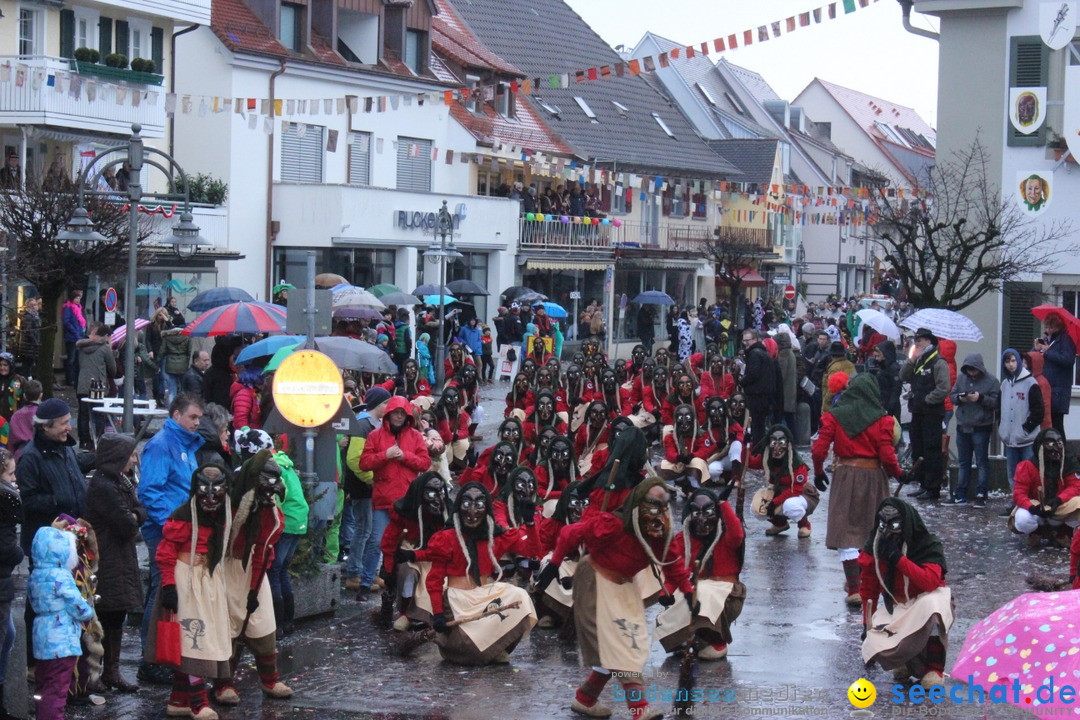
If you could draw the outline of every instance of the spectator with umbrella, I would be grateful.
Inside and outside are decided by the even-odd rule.
[[[1080,334],[1080,322],[1062,309],[1044,306],[1039,306],[1031,312],[1043,321],[1044,336],[1035,340],[1035,350],[1043,355],[1044,363],[1044,374],[1051,387],[1050,401],[1052,426],[1064,437],[1064,415],[1069,412],[1073,376],[1077,350],[1076,336]]]

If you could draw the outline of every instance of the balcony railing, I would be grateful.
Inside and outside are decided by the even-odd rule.
[[[704,255],[707,250],[707,243],[712,237],[713,227],[705,223],[684,225],[661,224],[657,227],[646,223],[622,222],[605,225],[588,225],[550,221],[530,221],[522,217],[519,222],[520,227],[519,246],[528,249],[562,250],[572,252],[586,252],[611,249],[617,247],[637,248],[691,253]],[[769,238],[767,231],[735,229],[735,234],[741,242],[753,242],[755,247],[768,248]]]
[[[70,82],[63,85],[61,93],[57,88],[59,73],[71,73],[70,61],[63,58],[44,56],[0,56],[0,71],[10,74],[10,81],[0,83],[0,123],[34,125],[127,135],[133,122],[141,124],[143,137],[154,138],[163,137],[165,122],[164,97],[162,88],[136,84],[129,85],[127,95],[121,104],[117,104],[114,87],[87,76],[78,76],[83,81],[76,98],[70,91]],[[141,98],[138,106],[132,105],[131,92],[154,92],[156,101],[148,96]],[[94,87],[95,99],[89,100],[89,87]]]

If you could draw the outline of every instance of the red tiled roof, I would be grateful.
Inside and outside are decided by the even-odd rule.
[[[432,46],[443,56],[464,67],[483,69],[524,78],[524,73],[487,49],[472,33],[447,0],[436,0],[437,14],[432,19]]]
[[[519,99],[515,104],[515,118],[507,118],[497,113],[490,105],[484,104],[480,113],[471,113],[461,102],[455,102],[451,107],[451,115],[456,120],[481,143],[488,144],[496,142],[521,146],[526,149],[549,153],[570,156],[574,153],[537,115],[529,102]]]
[[[888,140],[876,125],[877,121],[886,125],[900,127],[923,135],[932,143],[936,141],[936,132],[914,109],[855,90],[816,78],[821,85],[867,134],[877,141]],[[931,156],[935,155],[932,149],[913,145],[910,150]]]
[[[285,47],[278,41],[270,31],[241,0],[214,0],[211,5],[211,28],[225,46],[234,51],[285,56],[289,54]]]

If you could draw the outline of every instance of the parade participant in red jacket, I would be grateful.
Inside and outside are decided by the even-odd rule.
[[[631,361],[627,366],[627,371],[629,378],[634,379],[640,377],[643,366],[648,354],[644,345],[638,344],[633,347],[631,353]]]
[[[557,500],[565,487],[578,479],[578,470],[574,461],[573,452],[573,445],[567,437],[559,435],[551,440],[546,454],[541,462],[537,464],[536,469],[539,496],[542,503]]]
[[[579,471],[587,474],[592,465],[594,454],[602,448],[606,448],[609,434],[608,409],[604,402],[597,400],[588,404],[585,414],[584,421],[579,427],[574,438],[574,454],[577,459]]]
[[[466,364],[475,366],[475,362],[470,355],[466,355],[461,344],[457,342],[452,342],[449,347],[448,351],[448,355],[444,362],[445,381],[449,383]]]
[[[539,432],[546,427],[554,427],[558,434],[565,435],[568,428],[566,422],[560,419],[557,415],[555,395],[549,390],[542,390],[537,393],[534,407],[528,413],[528,418],[524,425],[524,438],[527,443],[535,444]]]
[[[1052,533],[1059,547],[1068,545],[1073,528],[1079,526],[1080,494],[1080,465],[1075,457],[1066,452],[1062,436],[1053,428],[1040,431],[1033,444],[1034,458],[1019,463],[1016,468],[1013,493],[1014,510],[1011,523],[1016,531],[1028,536],[1030,547],[1038,547],[1041,534]]]
[[[582,663],[593,668],[576,694],[570,709],[591,717],[607,717],[611,712],[599,704],[599,697],[613,672],[617,673],[633,718],[655,719],[663,716],[659,708],[650,708],[643,692],[641,674],[648,659],[650,644],[645,616],[645,606],[633,576],[647,568],[662,574],[670,584],[690,597],[694,591],[678,543],[672,543],[673,532],[668,493],[662,480],[654,477],[637,485],[621,507],[618,515],[607,512],[596,512],[563,529],[550,561],[537,579],[537,592],[543,592],[558,575],[561,561],[583,545],[588,555],[577,567],[572,584],[575,624]],[[665,592],[660,599],[661,605],[670,606],[676,602],[674,596]],[[617,659],[617,666],[605,667],[603,657]],[[620,618],[618,623],[597,622],[602,618]]]
[[[610,419],[631,414],[632,410],[630,391],[620,386],[614,370],[607,369],[601,373],[600,388],[597,399],[603,401],[607,407]]]
[[[728,403],[722,397],[714,396],[705,400],[706,423],[698,438],[698,450],[708,466],[710,482],[715,485],[727,485],[743,463],[743,443],[744,435],[741,426],[730,419]]]
[[[928,530],[916,509],[900,499],[890,497],[883,500],[876,513],[876,522],[858,560],[862,572],[860,584],[864,623],[862,657],[867,666],[876,661],[900,683],[914,676],[926,690],[943,685],[948,632],[953,620],[951,591],[945,583],[946,565],[942,542]],[[895,628],[911,628],[910,632],[898,633]]]
[[[596,512],[610,512],[620,507],[633,490],[645,477],[645,467],[648,457],[648,445],[641,430],[632,426],[624,429],[613,438],[609,446],[610,453],[606,464],[598,471],[582,482],[582,492],[587,493],[590,503],[586,511],[586,515]]]
[[[543,391],[548,391],[553,394],[556,400],[556,412],[562,414],[563,419],[568,419],[568,413],[570,409],[567,400],[567,393],[557,381],[557,377],[548,366],[538,367],[536,374],[534,390],[534,394],[538,394]]]
[[[433,610],[433,626],[438,634],[436,641],[443,659],[462,665],[478,665],[509,662],[509,655],[537,620],[531,599],[525,590],[501,581],[502,571],[498,558],[510,553],[527,558],[536,558],[538,550],[537,535],[529,518],[536,516],[523,506],[520,510],[527,523],[524,527],[506,530],[495,523],[492,497],[481,484],[470,483],[461,488],[453,503],[453,528],[437,532],[422,550],[398,550],[395,557],[396,562],[431,562],[426,584]],[[493,603],[504,608],[501,613],[450,628],[447,621],[487,610]],[[506,608],[514,602],[520,603],[517,608]]]
[[[515,447],[517,460],[515,464],[525,464],[528,459],[527,445],[524,441],[522,423],[515,417],[507,417],[499,426],[497,433],[498,437],[496,442],[509,442]],[[490,461],[495,446],[493,445],[482,452],[479,456],[475,467],[484,470]]]
[[[599,472],[608,462],[611,452],[611,447],[615,442],[623,430],[634,425],[628,417],[619,417],[612,421],[608,427],[608,436],[606,441],[602,447],[598,447],[593,453],[590,466],[585,472],[581,472],[583,477],[589,477]]]
[[[804,494],[806,490],[809,470],[794,448],[794,439],[789,429],[785,426],[778,424],[769,428],[751,453],[748,464],[750,469],[762,469],[767,454],[767,468],[766,479],[770,487],[766,488],[755,496],[755,502],[772,492],[765,517],[773,526],[766,530],[766,535],[773,536],[790,529],[789,522],[797,522],[799,538],[808,538],[812,532],[808,516],[813,510]]]
[[[695,407],[689,404],[680,404],[675,411],[673,419],[673,430],[663,437],[664,457],[661,463],[661,477],[667,481],[676,483],[686,492],[699,485],[708,475],[708,468],[703,456],[706,449],[698,438],[698,427]]]
[[[524,420],[526,416],[528,409],[533,406],[535,402],[528,376],[520,372],[514,378],[512,387],[506,396],[506,408],[504,412],[504,417],[508,417],[516,411],[520,412],[520,419]]]
[[[819,433],[812,449],[816,488],[823,492],[831,486],[822,466],[831,446],[834,456],[834,476],[832,482],[825,547],[838,551],[844,569],[847,604],[856,606],[860,605],[858,556],[860,544],[870,533],[878,506],[889,494],[888,477],[900,478],[902,473],[896,458],[893,442],[896,420],[881,407],[878,383],[871,375],[861,374],[854,378],[831,410],[822,413]]]
[[[479,464],[473,467],[465,469],[458,478],[458,483],[462,485],[472,482],[482,484],[493,496],[497,496],[509,478],[510,471],[519,463],[512,443],[501,441],[494,446],[490,461],[482,467]]]
[[[735,382],[733,376],[725,369],[725,361],[722,355],[713,355],[709,365],[709,371],[701,375],[700,384],[701,396],[706,400],[712,397],[719,397],[728,399],[735,390]]]
[[[465,463],[472,436],[471,430],[472,420],[468,413],[462,409],[460,401],[460,390],[453,383],[445,388],[440,399],[434,408],[437,421],[437,429],[446,448],[447,458],[451,471],[460,472],[465,468]]]
[[[565,587],[563,583],[572,583],[572,577],[581,558],[579,551],[571,551],[563,560],[559,568],[559,582],[550,584],[544,592],[534,593],[534,603],[537,608],[539,617],[538,628],[552,628],[569,618],[573,606],[572,589]],[[580,522],[584,511],[590,502],[578,483],[573,483],[564,489],[550,517],[545,519],[540,513],[536,520],[536,527],[539,535],[540,553],[546,557],[553,553],[561,530],[567,526]]]
[[[727,656],[727,644],[732,641],[731,626],[741,612],[747,588],[738,580],[743,566],[745,533],[742,524],[728,502],[720,500],[710,489],[698,488],[689,495],[683,509],[682,528],[683,555],[687,570],[691,573],[694,590],[692,601],[696,609],[691,622],[686,622],[686,617],[673,611],[663,611],[657,619],[657,636],[666,651],[671,652],[683,646],[693,634],[708,644],[696,654],[700,660],[716,660]]]
[[[419,377],[419,366],[416,360],[410,358],[404,362],[402,372],[396,377],[386,381],[380,385],[393,395],[400,395],[411,401],[418,397],[431,397],[432,389],[426,378]]]

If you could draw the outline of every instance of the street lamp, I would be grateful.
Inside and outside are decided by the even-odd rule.
[[[131,136],[127,144],[105,149],[85,166],[78,177],[78,205],[64,230],[57,234],[57,240],[68,244],[75,253],[83,254],[107,239],[95,230],[85,206],[85,195],[115,200],[122,195],[116,191],[93,189],[108,169],[127,162],[130,170],[127,198],[129,215],[126,289],[125,327],[133,337],[136,317],[135,301],[138,245],[138,206],[144,199],[183,200],[183,209],[178,224],[173,227],[170,245],[182,260],[195,256],[199,246],[212,245],[210,241],[200,235],[190,210],[190,184],[184,171],[171,155],[155,148],[145,148],[139,124],[133,124]],[[132,433],[134,429],[134,337],[125,343],[123,429]],[[143,193],[141,174],[144,163],[160,169],[169,178],[169,193]],[[174,178],[178,174],[184,191],[177,191]],[[110,156],[114,158],[99,165],[100,161]]]
[[[439,335],[436,348],[436,369],[437,389],[440,393],[445,380],[445,356],[446,352],[445,329],[446,263],[463,257],[453,244],[453,218],[448,209],[447,201],[443,200],[442,205],[436,215],[436,222],[434,230],[435,239],[423,255],[431,264],[440,264]]]

